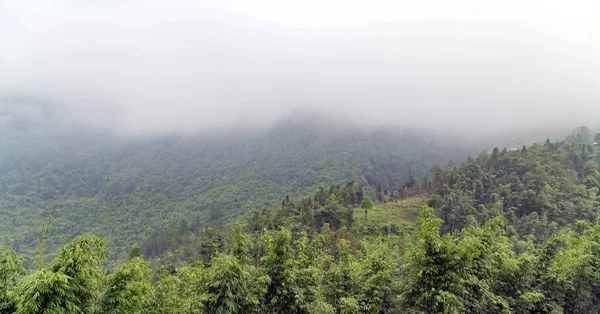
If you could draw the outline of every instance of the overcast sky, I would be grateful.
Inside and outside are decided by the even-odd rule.
[[[0,94],[31,96],[68,106],[86,121],[114,125],[126,132],[193,130],[237,123],[267,123],[295,108],[305,108],[366,123],[392,123],[411,126],[493,129],[527,125],[537,126],[564,121],[600,126],[600,4],[598,0],[408,1],[295,1],[71,0],[0,0]]]

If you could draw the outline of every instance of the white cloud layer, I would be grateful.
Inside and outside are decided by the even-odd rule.
[[[428,127],[477,128],[500,128],[507,126],[539,125],[569,121],[593,124],[600,120],[600,4],[596,1],[514,1],[296,1],[163,1],[22,0],[0,2],[0,93],[26,95],[51,101],[68,106],[84,120],[118,127],[129,133],[198,130],[239,123],[262,124],[270,122],[294,108],[303,107],[368,123],[393,123]]]

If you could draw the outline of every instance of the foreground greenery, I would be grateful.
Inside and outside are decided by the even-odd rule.
[[[103,239],[85,235],[65,246],[51,264],[27,273],[18,265],[24,261],[9,248],[2,252],[1,275],[1,301],[3,313],[594,313],[600,311],[599,278],[597,274],[600,263],[600,226],[581,221],[577,222],[577,229],[557,232],[540,245],[507,237],[505,220],[495,218],[478,227],[471,226],[448,234],[440,235],[442,222],[428,206],[421,211],[418,230],[405,238],[392,234],[357,238],[355,233],[343,227],[336,232],[326,223],[319,233],[294,232],[287,228],[276,230],[263,229],[260,234],[244,232],[241,223],[233,226],[225,249],[216,251],[209,262],[178,267],[163,265],[153,271],[133,248],[130,261],[114,269],[106,270],[102,268],[105,246]],[[336,201],[330,196],[328,205],[335,206]]]

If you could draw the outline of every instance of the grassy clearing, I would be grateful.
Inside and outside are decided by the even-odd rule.
[[[355,221],[362,223],[374,223],[378,226],[384,226],[394,224],[398,226],[410,227],[414,227],[418,220],[419,213],[425,203],[427,198],[424,196],[416,196],[408,199],[384,203],[376,203],[374,207],[368,213],[365,222],[365,215],[364,210],[360,208],[356,208],[354,212]]]

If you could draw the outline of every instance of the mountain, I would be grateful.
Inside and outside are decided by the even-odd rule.
[[[243,313],[440,313],[598,313],[599,266],[600,150],[590,129],[580,126],[561,142],[549,141],[513,149],[497,148],[457,162],[444,162],[470,150],[420,131],[348,126],[316,116],[289,117],[264,130],[197,135],[178,135],[128,139],[67,120],[49,111],[28,108],[17,115],[2,113],[1,209],[2,232],[12,240],[0,252],[0,306],[9,313],[54,312]],[[32,264],[39,228],[41,232],[37,268]],[[53,258],[44,264],[43,256]]]
[[[78,123],[62,111],[47,105],[13,102],[1,111],[0,200],[0,236],[13,238],[19,251],[30,257],[34,255],[41,223],[46,211],[54,210],[48,238],[48,248],[51,253],[60,245],[79,235],[90,233],[104,235],[110,244],[109,259],[121,258],[131,245],[142,242],[159,229],[181,219],[198,221],[202,225],[227,224],[247,215],[251,210],[279,201],[282,195],[296,197],[310,193],[321,186],[353,180],[368,193],[377,185],[389,190],[396,189],[411,176],[419,178],[426,174],[433,163],[445,164],[449,160],[461,161],[472,152],[463,146],[447,143],[426,132],[391,128],[368,128],[332,121],[318,115],[298,115],[285,118],[267,128],[248,131],[225,130],[208,134],[178,134],[132,138],[120,136],[115,132]]]
[[[0,296],[3,311],[10,313],[66,312],[107,313],[485,313],[596,313],[600,311],[599,279],[600,258],[599,189],[600,151],[579,128],[567,141],[532,145],[515,151],[494,149],[491,154],[484,152],[459,165],[451,163],[444,169],[433,165],[430,179],[423,178],[419,185],[410,177],[396,193],[379,194],[374,204],[353,181],[323,188],[301,198],[282,197],[282,201],[252,212],[247,218],[233,224],[216,227],[184,223],[176,224],[148,245],[131,247],[127,260],[105,264],[105,248],[111,249],[101,236],[84,235],[65,244],[52,262],[27,272],[21,266],[24,260],[10,245],[0,252],[0,284],[5,287]],[[151,256],[162,248],[169,249],[159,256]]]

